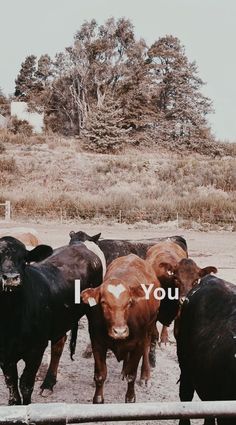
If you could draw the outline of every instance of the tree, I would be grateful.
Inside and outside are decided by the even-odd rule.
[[[202,132],[202,130],[206,128],[207,124],[206,116],[212,109],[210,100],[202,94],[200,90],[204,83],[198,75],[198,71],[195,62],[189,62],[187,58],[178,38],[171,36],[167,36],[160,39],[151,46],[148,53],[151,62],[153,66],[153,77],[156,82],[157,90],[156,105],[159,110],[161,119],[157,124],[157,128],[161,133],[163,128],[167,129],[166,123],[162,120],[167,121],[169,130],[168,135],[171,139],[185,140],[195,136]]]
[[[102,126],[106,138],[102,143],[102,150],[106,144],[112,149],[120,144],[117,137],[113,148],[111,139],[108,144],[108,135],[112,133],[111,127],[106,131],[105,118],[112,125],[110,114],[114,117],[114,134],[129,132],[125,140],[136,144],[157,142],[171,146],[189,146],[209,137],[207,114],[212,111],[210,100],[201,93],[203,82],[199,76],[196,64],[188,60],[184,48],[178,39],[170,35],[159,39],[149,47],[144,40],[136,40],[132,23],[124,18],[117,20],[110,18],[100,27],[94,19],[84,23],[75,35],[73,44],[57,55],[53,61],[47,54],[41,56],[37,62],[35,56],[28,56],[22,66],[16,81],[16,95],[25,100],[34,108],[44,111],[46,127],[65,135],[79,135],[90,134],[90,141],[99,147],[99,126]],[[119,117],[114,113],[119,111]]]
[[[32,55],[26,57],[25,61],[21,64],[21,68],[19,73],[15,81],[15,96],[19,98],[20,100],[24,100],[27,101],[30,97],[35,87],[36,81],[35,75],[36,71],[36,56]]]
[[[10,115],[10,103],[9,99],[5,96],[0,87],[0,114],[6,117]]]
[[[123,145],[124,146],[127,142],[127,130],[122,127],[122,111],[119,104],[113,99],[111,95],[108,95],[102,105],[96,108],[90,115],[87,126],[87,129],[85,133],[85,146],[90,150],[103,153],[119,151]]]

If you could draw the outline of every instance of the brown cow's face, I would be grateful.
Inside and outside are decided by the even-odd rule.
[[[209,266],[201,269],[197,265],[193,260],[189,259],[182,259],[177,266],[174,271],[174,277],[176,281],[176,284],[179,288],[179,299],[183,302],[186,297],[188,293],[198,282],[201,278],[208,274],[213,273],[217,273],[217,269],[213,266]]]
[[[144,293],[141,287],[139,288],[131,288],[120,282],[114,283],[112,280],[111,283],[104,284],[97,288],[91,288],[84,290],[81,294],[82,300],[90,304],[90,306],[100,303],[106,323],[109,336],[118,340],[127,338],[129,334],[128,320],[129,312],[135,302],[144,297]]]

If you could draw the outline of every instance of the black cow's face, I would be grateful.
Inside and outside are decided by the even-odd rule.
[[[93,236],[89,236],[89,235],[82,231],[78,231],[78,232],[71,231],[69,234],[70,238],[70,244],[72,244],[78,242],[92,241],[92,242],[96,243],[99,239],[101,235],[101,233],[97,234]]]
[[[40,261],[52,254],[53,251],[52,248],[46,245],[40,245],[35,248],[31,251],[28,251],[23,243],[14,238],[9,236],[10,237],[6,237],[0,238],[0,291],[11,292],[22,285],[23,281],[24,271],[26,264],[31,262]]]

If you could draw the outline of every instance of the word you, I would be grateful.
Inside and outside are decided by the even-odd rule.
[[[168,288],[167,291],[163,288],[162,287],[156,288],[153,291],[154,284],[147,285],[143,284],[141,284],[141,286],[144,292],[144,296],[147,301],[151,298],[149,297],[153,297],[157,300],[162,300],[167,297],[170,300],[178,300],[179,298],[179,288]],[[81,290],[80,280],[76,278],[75,283],[75,302],[76,304],[80,304],[81,300],[80,296]],[[91,301],[90,306],[96,305],[96,302],[92,302]],[[119,290],[119,296],[123,291]],[[120,289],[118,284],[118,289]]]

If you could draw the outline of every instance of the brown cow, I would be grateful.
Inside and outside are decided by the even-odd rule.
[[[213,266],[208,266],[201,269],[192,259],[188,258],[186,259],[182,259],[174,269],[173,272],[173,276],[175,280],[177,285],[182,288],[185,288],[185,292],[182,292],[181,305],[185,300],[187,295],[195,285],[197,285],[200,279],[209,274],[213,273],[217,273],[217,268]],[[179,325],[180,309],[178,315],[175,320],[174,331],[174,335],[177,340],[179,330]]]
[[[177,285],[181,288],[182,294],[181,301],[183,302],[188,292],[192,289],[194,285],[196,285],[201,278],[208,274],[213,273],[217,273],[217,268],[213,266],[208,266],[201,269],[192,259],[188,258],[189,259],[183,259],[177,264],[173,270],[173,274]]]
[[[41,244],[42,243],[38,236],[38,234],[34,229],[22,227],[12,227],[14,228],[10,228],[0,229],[0,237],[9,236],[11,236],[17,239],[22,242],[25,246],[30,247],[35,247]]]
[[[161,281],[161,286],[165,289],[174,285],[175,286],[172,275],[174,270],[177,266],[181,259],[186,258],[188,255],[186,250],[185,250],[178,244],[172,240],[168,239],[158,243],[150,248],[147,252],[146,259],[153,268],[155,272],[157,277]],[[167,326],[163,326],[160,339],[160,343],[168,343],[168,333]],[[179,296],[187,295],[183,286],[179,285]],[[153,366],[155,364],[154,353],[151,356],[150,360]],[[152,341],[153,348],[151,349],[155,350],[155,335]],[[175,318],[173,316],[172,320]]]
[[[141,370],[141,380],[148,381],[150,374],[150,368],[148,359],[148,355],[150,344],[150,338],[156,321],[158,310],[160,305],[160,301],[154,297],[154,292],[161,286],[153,270],[148,263],[134,254],[116,259],[109,266],[103,283],[99,287],[86,289],[81,294],[82,301],[91,305],[88,316],[89,322],[89,329],[95,363],[94,379],[96,384],[96,389],[93,401],[95,403],[104,403],[103,390],[103,386],[107,375],[106,360],[106,354],[109,347],[112,350],[118,361],[124,360],[123,373],[127,380],[128,386],[125,398],[125,402],[135,402],[135,393],[134,386],[136,378],[138,365],[141,358],[143,355],[143,362]],[[153,284],[152,292],[149,299],[144,298],[145,292],[141,285],[144,284],[148,288],[150,284]]]

